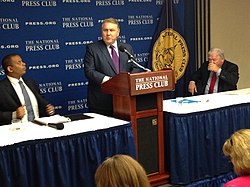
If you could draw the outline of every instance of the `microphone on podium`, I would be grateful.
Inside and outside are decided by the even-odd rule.
[[[126,46],[121,45],[119,48],[119,49],[121,52],[125,52],[129,57],[132,62],[137,66],[142,69],[148,72],[151,72],[151,70],[147,68],[146,68],[141,65],[137,63],[134,57],[125,47]]]

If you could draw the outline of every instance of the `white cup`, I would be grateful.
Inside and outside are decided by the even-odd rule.
[[[12,119],[11,124],[10,130],[14,131],[22,129],[21,128],[21,119]]]

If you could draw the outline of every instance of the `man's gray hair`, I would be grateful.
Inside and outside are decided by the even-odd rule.
[[[224,58],[225,57],[224,54],[224,50],[223,50],[219,48],[211,48],[208,53],[209,57],[211,54],[211,53],[216,52],[217,52],[217,53],[220,58]]]

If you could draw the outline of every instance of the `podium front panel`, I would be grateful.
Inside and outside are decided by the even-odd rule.
[[[145,168],[147,174],[160,172],[159,171],[159,157],[158,152],[159,154],[158,145],[158,127],[157,116],[150,116],[152,117],[141,118],[137,119],[137,131],[138,151],[138,160],[141,165]]]
[[[157,93],[151,93],[153,94],[148,94],[136,96],[136,111],[142,111],[146,110],[157,109],[158,105],[157,107]]]
[[[163,120],[163,92],[169,90],[174,90],[174,76],[172,70],[164,70],[162,71],[152,72],[128,73],[122,72],[114,77],[113,77],[108,81],[102,84],[102,92],[114,95],[113,96],[113,102],[114,116],[118,118],[131,121],[135,138],[137,155],[137,159],[145,169],[147,174],[148,174],[149,180],[152,186],[158,186],[167,182],[168,182],[169,174],[165,172],[164,147]]]

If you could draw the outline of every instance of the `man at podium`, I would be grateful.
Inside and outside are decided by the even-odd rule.
[[[129,72],[131,73],[136,72],[140,72],[140,69],[133,63],[129,61],[131,57],[124,52],[124,48],[131,54],[133,55],[133,50],[131,45],[117,41],[120,31],[119,24],[117,20],[113,18],[108,18],[103,20],[102,27],[102,40],[92,43],[86,46],[86,53],[84,59],[84,68],[85,74],[88,79],[88,106],[90,112],[102,114],[108,116],[113,116],[113,110],[112,95],[108,94],[104,94],[101,90],[101,84],[107,81],[114,76],[122,72]],[[123,51],[120,50],[122,45]]]

